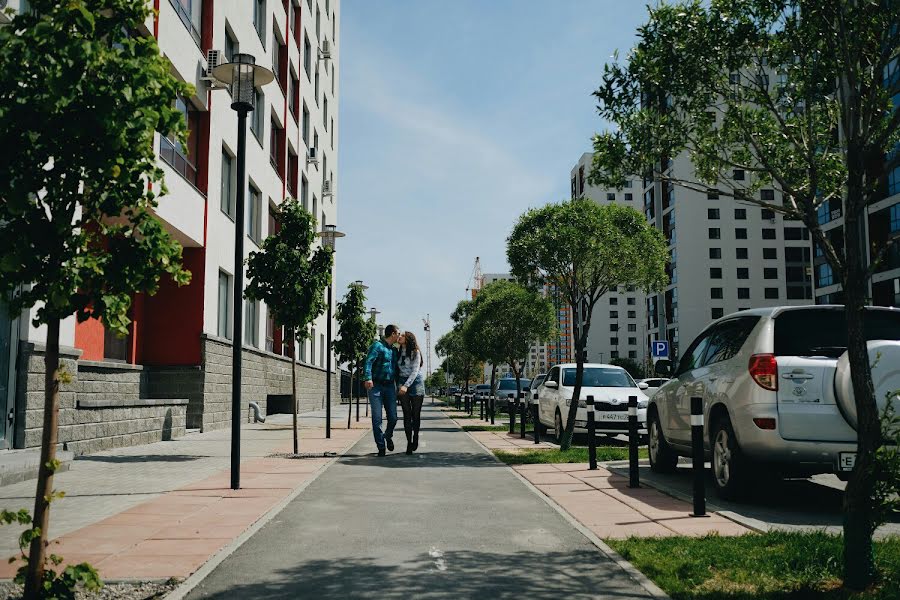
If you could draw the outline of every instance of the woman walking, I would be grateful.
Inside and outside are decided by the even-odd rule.
[[[416,338],[412,333],[407,331],[402,334],[399,341],[400,345],[398,368],[398,379],[400,384],[399,395],[403,413],[404,428],[407,440],[406,454],[411,454],[417,449],[418,445],[422,406],[425,394],[424,383],[424,378],[421,368],[424,363]]]

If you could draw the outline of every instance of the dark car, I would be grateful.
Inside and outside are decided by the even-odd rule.
[[[517,390],[516,378],[505,378],[498,381],[496,394],[497,400],[496,404],[498,407],[507,405],[509,398],[514,398]],[[530,388],[530,379],[520,378],[521,392],[526,395]]]

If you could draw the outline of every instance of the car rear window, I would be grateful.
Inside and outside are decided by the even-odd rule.
[[[587,387],[637,387],[630,376],[624,369],[612,367],[607,368],[595,367],[584,368],[584,372],[582,386]],[[564,369],[563,386],[574,387],[576,378],[576,369]]]
[[[805,310],[784,311],[775,318],[774,349],[776,355],[789,356],[823,356],[838,357],[847,350],[847,333],[846,318],[843,309],[811,309]],[[900,340],[900,312],[880,310],[868,310],[864,317],[864,334],[867,341],[876,340]]]
[[[516,389],[516,379],[501,379],[498,384],[498,390],[512,390]],[[523,390],[529,387],[530,379],[521,379],[521,387]]]

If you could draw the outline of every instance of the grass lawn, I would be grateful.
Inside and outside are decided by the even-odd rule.
[[[842,537],[822,533],[772,532],[732,537],[711,536],[700,538],[681,537],[661,538],[634,538],[605,541],[658,585],[675,600],[780,600],[791,599],[842,600],[895,600],[900,597],[900,536],[875,543],[876,562],[883,578],[877,588],[855,595],[841,589],[842,557]]]
[[[523,464],[576,463],[588,463],[588,447],[572,447],[564,452],[558,449],[528,450],[521,452],[510,452],[502,450],[493,450],[494,454],[503,462],[510,465]],[[597,446],[597,461],[628,460],[628,447]],[[642,446],[639,450],[639,458],[647,458],[647,448]]]

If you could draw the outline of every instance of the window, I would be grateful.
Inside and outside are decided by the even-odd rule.
[[[325,366],[325,353],[326,347],[324,338],[324,334],[320,334],[319,343],[319,348],[320,352],[319,359],[319,365],[323,367]]]
[[[298,191],[297,187],[299,167],[299,158],[294,152],[289,150],[288,153],[288,163],[287,188],[291,196],[298,199],[297,193]]]
[[[245,300],[245,330],[244,335],[246,343],[255,347],[259,346],[259,301]]]
[[[723,288],[719,287],[710,288],[710,299],[723,299]]]
[[[265,29],[266,0],[253,0],[253,23],[257,33],[265,48],[265,35],[264,37]]]
[[[773,228],[762,228],[762,239],[771,240],[776,239],[776,230]]]
[[[628,345],[633,345],[631,346],[637,345],[637,338],[635,337],[629,337],[628,340]]]
[[[628,310],[630,311],[627,311],[627,316],[629,319],[633,319],[636,318],[636,311],[632,310]]]
[[[794,240],[809,239],[808,230],[802,227],[784,227],[784,240]]]
[[[730,359],[738,353],[752,330],[759,321],[759,316],[730,319],[718,324],[710,329],[706,350],[704,354],[703,367]]]
[[[749,253],[748,248],[741,248],[739,247],[735,249],[736,251],[736,259],[748,259],[749,257]]]
[[[748,288],[738,288],[737,291],[737,295],[738,299],[750,299],[750,289]]]
[[[775,218],[775,214],[774,210],[770,209],[764,209],[761,209],[761,218],[765,220],[774,220]]]
[[[715,220],[721,219],[720,218],[720,210],[717,208],[711,208],[707,210],[708,215],[708,219]]]
[[[735,231],[735,238],[738,239],[747,239],[747,229],[745,228],[736,228]]]
[[[223,148],[222,153],[221,191],[220,206],[221,210],[233,220],[235,208],[235,184],[234,179],[235,175],[233,167],[234,163],[233,157]]]
[[[710,200],[718,200],[719,198],[719,194],[717,190],[707,190],[707,199]]]
[[[636,359],[637,357],[637,352],[635,351],[630,350],[629,352],[628,350],[628,357],[632,359]]]
[[[764,269],[764,279],[778,279],[778,269],[776,268],[768,267]]]
[[[632,201],[633,199],[633,194],[631,193],[625,193],[624,196],[624,200],[627,201]]]
[[[247,232],[250,238],[258,245],[261,239],[261,224],[262,198],[260,192],[256,188],[251,185],[249,189],[249,198],[247,208]]]
[[[636,324],[632,323],[628,323],[630,324],[627,324],[627,331],[630,332],[636,332]]]
[[[889,231],[892,233],[900,231],[900,203],[890,206],[890,212]]]
[[[615,346],[619,345],[619,341],[618,337],[611,337],[610,340],[610,345]]]
[[[303,106],[301,127],[302,133],[302,138],[308,149],[310,145],[310,114],[305,102],[304,101]]]
[[[635,298],[633,297],[628,297],[626,303],[627,301],[627,305],[632,305],[632,306],[636,304]]]
[[[618,298],[615,297],[611,297],[610,300],[610,305],[612,305],[614,306],[618,304]]]
[[[716,247],[712,247],[710,248],[709,249],[709,258],[712,259],[721,259],[722,257],[722,253],[721,248]]]
[[[226,29],[225,35],[224,52],[227,62],[233,62],[234,55],[239,52],[239,45],[230,31]]]
[[[616,198],[615,193],[608,192],[606,195],[607,202],[608,201],[615,201]]]
[[[230,327],[232,290],[232,276],[220,269],[218,277],[218,303],[217,326],[217,336],[224,338],[231,339]]]
[[[833,285],[833,272],[831,266],[826,263],[817,265],[816,270],[817,287],[824,287]]]
[[[610,311],[609,317],[612,319],[617,319],[618,317],[618,311]]]
[[[323,96],[323,122],[326,132],[328,129],[328,102],[327,97]]]
[[[289,86],[288,93],[289,109],[296,122],[300,122],[300,104],[299,81],[291,72],[289,79]]]
[[[764,299],[779,299],[779,289],[772,287],[766,287],[764,290]]]
[[[175,104],[177,109],[182,113],[188,128],[187,145],[183,144],[172,136],[161,136],[160,143],[160,157],[176,171],[193,185],[197,185],[197,167],[192,161],[198,157],[200,114],[185,98],[178,97]]]
[[[264,94],[258,89],[254,89],[253,98],[253,109],[251,113],[250,128],[257,139],[262,144],[264,129],[264,121],[265,111]]]
[[[708,231],[708,235],[709,239],[720,239],[721,237],[721,233],[719,228],[709,228]]]
[[[809,262],[810,258],[810,248],[790,247],[785,247],[785,262]],[[774,248],[772,248],[771,258],[776,258],[776,253]]]
[[[741,267],[742,268],[737,268],[736,272],[737,276],[737,279],[741,280],[745,280],[749,279],[749,268]]]
[[[777,259],[777,248],[763,248],[763,259]]]
[[[618,331],[618,324],[615,323],[611,323],[610,326],[610,331]]]
[[[744,180],[745,178],[745,171],[742,169],[734,169],[732,178],[735,180]]]
[[[304,68],[308,78],[308,80],[311,76],[312,64],[312,60],[311,53],[312,55],[311,45],[309,39],[308,34],[304,33],[304,42],[303,46],[304,54]]]
[[[308,181],[305,176],[301,175],[300,197],[301,203],[304,209],[309,210],[308,201]]]
[[[170,0],[178,15],[184,25],[187,29],[198,46],[201,44],[202,16],[202,0]]]
[[[709,269],[711,279],[722,279],[722,269],[719,267],[713,267]]]
[[[718,319],[724,316],[724,309],[720,307],[713,307],[711,310],[711,318],[714,319]]]
[[[619,352],[616,350],[612,350],[610,353],[610,355],[611,359],[615,359],[619,358]]]
[[[775,198],[775,193],[773,189],[760,189],[760,196],[762,201],[774,202]]]
[[[735,219],[738,220],[746,220],[747,216],[746,209],[742,208],[736,208],[735,211]]]
[[[315,100],[317,105],[319,104],[320,88],[320,72],[317,64],[315,71],[314,80],[314,92]]]
[[[315,365],[316,349],[316,329],[312,327],[310,337],[310,363]]]

